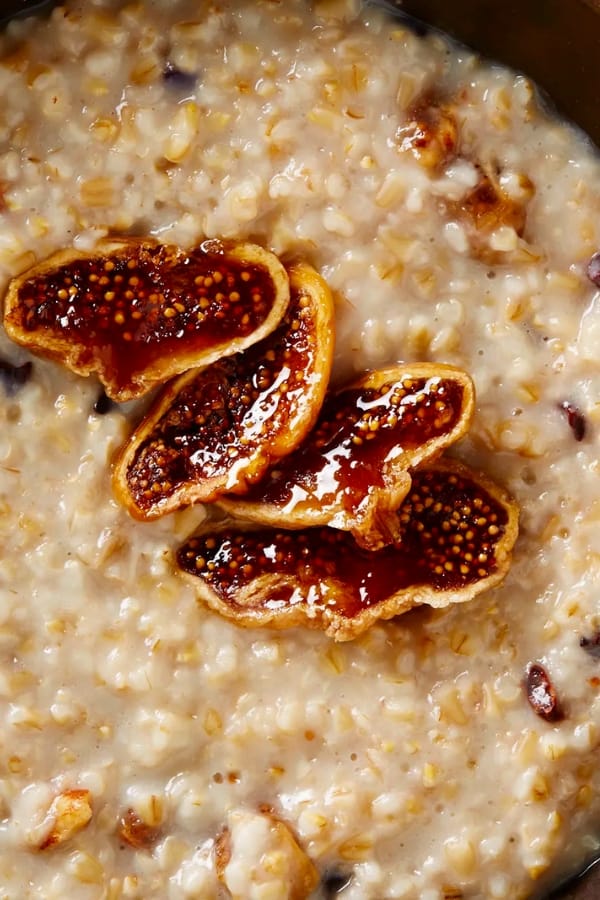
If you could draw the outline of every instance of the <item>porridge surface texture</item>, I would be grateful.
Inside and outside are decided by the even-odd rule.
[[[0,39],[0,278],[3,283],[63,246],[90,247],[107,233],[144,234],[188,248],[205,238],[251,239],[286,257],[306,259],[327,279],[337,299],[336,381],[400,361],[438,361],[465,368],[474,378],[478,396],[474,427],[453,453],[505,485],[521,506],[521,531],[511,571],[502,586],[463,607],[411,613],[340,646],[316,632],[244,630],[204,610],[173,568],[172,554],[206,514],[201,506],[146,524],[133,521],[111,496],[109,463],[138,416],[138,408],[97,403],[100,385],[36,358],[31,372],[0,367],[0,896],[11,899],[219,898],[214,844],[229,822],[232,857],[224,869],[232,896],[256,900],[304,896],[286,878],[314,876],[299,846],[322,876],[315,898],[348,881],[344,900],[539,897],[598,848],[600,705],[599,615],[600,549],[599,396],[600,292],[587,277],[587,263],[600,246],[600,165],[578,136],[540,112],[529,81],[449,46],[436,35],[418,39],[399,22],[342,0],[226,2],[86,2],[57,7],[47,19],[12,22]],[[563,717],[536,714],[546,676],[556,694]],[[0,358],[17,367],[32,360],[1,333]],[[266,826],[266,809],[289,827],[297,842]],[[72,818],[57,838],[56,818],[67,807]],[[522,679],[535,674],[529,700]]]

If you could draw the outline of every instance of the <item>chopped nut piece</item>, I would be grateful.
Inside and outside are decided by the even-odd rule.
[[[498,181],[489,174],[483,173],[478,183],[459,204],[459,210],[464,218],[469,219],[478,230],[490,232],[501,225],[507,225],[513,228],[518,235],[522,235],[525,226],[526,214],[524,206],[511,199],[501,187]]]
[[[262,339],[279,324],[289,301],[289,279],[276,256],[253,244],[224,245],[216,241],[207,242],[188,252],[147,239],[101,240],[93,252],[85,253],[73,249],[61,251],[11,281],[5,301],[4,323],[9,336],[32,351],[56,360],[82,376],[97,372],[110,398],[122,401],[136,398],[163,381],[186,370],[206,366],[221,357],[231,355]]]
[[[227,887],[233,900],[256,900],[267,895],[283,900],[306,900],[318,884],[319,878],[316,868],[300,846],[288,826],[267,812],[257,813],[241,810],[229,811],[227,819],[227,827],[217,840],[215,858],[218,878]]]
[[[279,629],[298,625],[322,629],[337,640],[350,640],[363,632],[379,619],[388,619],[424,603],[438,608],[468,600],[501,581],[510,567],[511,552],[517,536],[517,509],[513,502],[491,481],[450,460],[414,471],[411,489],[397,512],[399,535],[394,545],[375,552],[360,549],[349,534],[329,528],[318,528],[286,533],[276,529],[246,530],[224,526],[219,530],[206,530],[184,544],[176,556],[179,566],[195,585],[200,598],[216,611],[246,627],[272,626]]]
[[[378,549],[394,540],[400,530],[396,511],[409,490],[411,482],[409,470],[435,458],[465,433],[470,423],[474,407],[474,388],[468,374],[448,366],[420,363],[371,372],[357,382],[328,396],[314,429],[298,450],[272,469],[264,481],[254,486],[244,498],[219,501],[233,515],[259,523],[289,528],[329,525],[352,533],[357,543],[369,549]]]
[[[194,502],[212,500],[226,491],[241,492],[263,475],[269,466],[296,448],[313,425],[321,407],[329,379],[334,343],[333,300],[325,283],[309,265],[296,265],[290,269],[292,298],[282,324],[272,335],[242,354],[217,362],[198,373],[191,370],[168,386],[122,450],[114,469],[113,483],[117,497],[136,518],[152,519]]]
[[[518,198],[509,195],[504,189],[499,179],[489,171],[482,171],[479,182],[462,200],[447,202],[446,207],[450,215],[462,222],[467,229],[470,245],[474,256],[489,264],[506,261],[506,253],[515,251],[525,242],[519,240],[523,235],[525,229],[527,214],[527,201],[534,192],[534,185],[527,179],[521,194]],[[512,240],[503,240],[500,236],[503,230],[512,236]]]
[[[441,169],[455,157],[458,149],[458,128],[455,116],[450,106],[434,100],[430,97],[424,97],[409,110],[409,122],[398,129],[396,139],[400,153],[410,152],[421,165],[428,169]]]
[[[88,825],[92,817],[92,797],[90,791],[81,789],[72,789],[64,792],[55,797],[46,814],[46,822],[50,824],[50,829],[45,838],[39,846],[39,850],[45,850],[65,842]]]
[[[555,689],[544,667],[536,663],[531,663],[527,669],[525,679],[525,687],[528,701],[537,715],[549,722],[555,722],[564,719],[564,714],[558,701]]]
[[[131,846],[137,849],[150,850],[160,836],[160,830],[155,826],[146,823],[133,809],[129,808],[119,817],[118,831],[119,837]]]

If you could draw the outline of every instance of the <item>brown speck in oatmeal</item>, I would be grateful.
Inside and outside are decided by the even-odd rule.
[[[121,839],[132,847],[136,849],[150,850],[159,838],[160,832],[158,828],[147,824],[133,809],[129,808],[120,816],[118,826],[118,834]]]
[[[587,275],[589,279],[596,287],[600,287],[600,251],[597,251],[590,259],[587,268]]]
[[[12,396],[24,385],[30,380],[33,369],[33,365],[30,361],[18,366],[14,365],[0,358],[0,383],[8,396]]]
[[[532,708],[537,715],[549,722],[556,722],[564,719],[564,713],[559,703],[555,689],[544,667],[537,663],[532,663],[527,668],[524,682],[527,698]]]
[[[591,656],[596,659],[600,660],[600,631],[596,631],[591,637],[582,636],[580,639],[580,646]]]
[[[565,401],[560,404],[560,409],[564,411],[566,415],[568,424],[572,431],[574,439],[578,442],[582,441],[586,433],[586,419],[579,409],[569,401]]]

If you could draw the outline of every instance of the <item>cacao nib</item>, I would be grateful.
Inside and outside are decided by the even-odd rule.
[[[587,275],[590,280],[596,287],[600,287],[600,251],[594,254],[589,261],[587,268]]]
[[[167,62],[163,71],[162,77],[164,82],[179,90],[192,90],[196,87],[197,81],[197,75],[193,73],[183,71],[178,68],[171,62]]]
[[[94,412],[99,415],[105,415],[117,408],[117,404],[107,396],[106,392],[101,391],[93,407]]]
[[[559,406],[566,414],[569,426],[572,430],[575,440],[579,442],[582,441],[585,436],[586,430],[586,419],[579,409],[568,401],[565,401]]]
[[[28,382],[31,377],[33,369],[33,365],[30,361],[18,366],[16,366],[0,358],[0,382],[3,386],[5,391],[8,396],[14,396],[20,388]]]
[[[600,632],[596,632],[592,637],[586,637],[584,636],[580,638],[580,646],[592,657],[600,660]]]
[[[326,897],[330,898],[339,894],[349,886],[352,879],[351,874],[337,871],[332,871],[323,875],[322,886]]]
[[[549,722],[557,722],[565,717],[558,700],[555,689],[544,667],[537,663],[531,663],[527,668],[524,682],[527,698],[534,712],[542,718]]]

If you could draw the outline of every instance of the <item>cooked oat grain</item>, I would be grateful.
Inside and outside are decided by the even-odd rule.
[[[109,232],[145,234],[189,248],[206,236],[258,241],[279,254],[302,257],[324,275],[337,296],[337,381],[400,361],[438,361],[464,368],[474,377],[478,399],[473,429],[455,453],[506,486],[522,507],[522,530],[513,567],[503,586],[466,606],[382,624],[351,644],[336,647],[320,633],[241,630],[202,609],[173,569],[171,553],[205,516],[201,506],[151,524],[132,521],[110,493],[110,461],[138,414],[129,407],[95,411],[98,384],[36,360],[30,379],[9,395],[0,389],[0,690],[4,702],[0,733],[0,884],[5,898],[182,900],[217,896],[214,843],[235,811],[250,817],[268,807],[324,877],[351,877],[344,900],[433,900],[462,896],[477,900],[538,896],[598,845],[600,706],[598,658],[579,643],[598,633],[600,566],[599,375],[600,293],[586,271],[599,246],[600,165],[569,128],[544,118],[527,78],[485,64],[434,35],[419,39],[398,22],[349,0],[223,2],[75,0],[43,20],[14,21],[0,39],[0,274],[1,284],[62,247],[88,248]],[[72,791],[89,792],[92,819],[59,846],[31,849],[49,810]],[[431,103],[443,104],[444,116],[426,115],[430,128],[456,126],[455,146],[429,166],[421,153],[403,152],[397,137]],[[561,722],[546,722],[531,710],[521,681],[531,661],[543,666],[567,714]],[[154,839],[140,847],[118,835],[125,815]],[[586,420],[585,434],[576,442],[562,406],[566,399]],[[0,357],[19,367],[30,359],[0,334]],[[486,214],[475,204],[486,176]],[[246,869],[258,865],[248,844]]]

